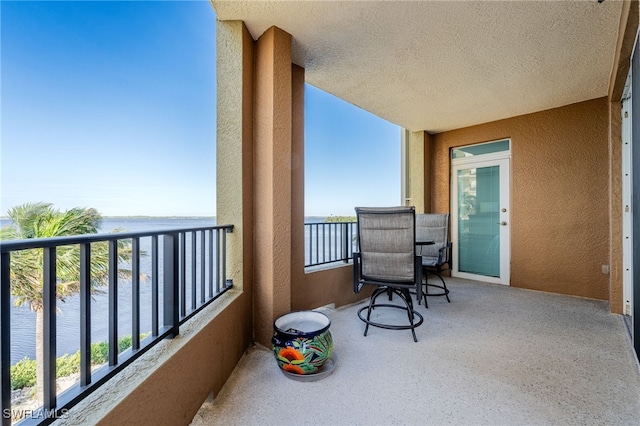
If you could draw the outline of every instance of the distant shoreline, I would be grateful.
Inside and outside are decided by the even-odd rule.
[[[217,216],[162,216],[140,215],[134,215],[132,216],[102,216],[102,219],[115,219],[119,220],[126,219],[199,219],[203,218],[210,219],[215,219]]]

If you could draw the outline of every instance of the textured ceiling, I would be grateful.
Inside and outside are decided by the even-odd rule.
[[[607,95],[610,75],[612,70],[622,3],[614,0],[549,1],[224,1],[212,0],[219,20],[243,20],[255,40],[271,26],[276,26],[293,35],[293,62],[305,68],[307,82],[389,121],[414,131],[425,130],[434,133],[543,110]]]

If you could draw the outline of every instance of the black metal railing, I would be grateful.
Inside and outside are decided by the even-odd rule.
[[[0,242],[1,263],[0,276],[0,366],[2,373],[0,387],[3,425],[11,424],[13,412],[11,405],[11,254],[19,250],[42,249],[43,271],[43,360],[44,380],[42,392],[43,406],[36,410],[26,410],[27,417],[20,424],[49,424],[57,418],[64,417],[69,409],[163,339],[177,336],[181,325],[233,286],[232,281],[226,278],[226,234],[232,232],[233,224],[146,232],[129,232],[40,239],[17,240]],[[56,259],[57,249],[63,246],[79,246],[80,297],[80,378],[78,383],[58,395],[56,389],[56,319],[57,289]],[[91,320],[92,316],[91,273],[91,249],[96,243],[109,245],[108,296],[108,364],[92,372],[91,357]],[[131,348],[118,353],[118,307],[119,270],[125,268],[131,271]],[[141,258],[150,261],[151,323],[149,334],[141,340],[141,300],[140,296]],[[131,252],[131,265],[118,265],[119,242],[130,242]],[[148,251],[141,248],[141,240],[148,246]]]
[[[348,263],[353,257],[353,253],[356,242],[357,222],[321,222],[319,223],[305,223],[305,267],[321,265],[337,262],[341,262]]]

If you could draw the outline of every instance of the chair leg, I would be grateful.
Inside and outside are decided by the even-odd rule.
[[[423,292],[423,296],[425,304],[425,308],[429,309],[427,300],[428,288],[428,277],[429,276],[425,275],[425,291]]]
[[[407,312],[409,321],[411,325],[411,329],[413,336],[414,342],[417,342],[417,337],[415,332],[414,319],[415,316],[414,313],[412,301],[410,293],[408,289],[404,289],[399,292],[400,297],[404,300],[407,307]]]
[[[440,274],[436,273],[434,275],[438,276],[438,277],[441,281],[443,285],[442,287],[443,291],[444,294],[448,302],[449,304],[450,302],[450,300],[448,295],[449,293],[449,291],[446,285],[446,283],[442,276]]]
[[[382,287],[375,290],[371,297],[369,305],[359,309],[358,316],[361,320],[367,324],[365,328],[364,336],[366,336],[370,325],[381,328],[396,330],[411,329],[414,341],[417,342],[417,336],[414,329],[423,323],[424,319],[421,314],[413,309],[411,294],[408,289],[395,289]],[[380,323],[371,320],[371,311],[377,307],[386,307],[406,310],[409,321],[409,325],[395,325]],[[382,303],[376,304],[376,298],[389,290],[398,295],[403,301],[406,306]],[[363,315],[364,310],[367,310],[366,319]],[[416,322],[416,317],[418,321]]]
[[[450,299],[448,295],[449,291],[443,278],[440,273],[432,270],[428,271],[424,270],[423,273],[425,277],[425,289],[424,293],[425,305],[428,309],[427,302],[427,296],[445,296],[449,304],[450,303]],[[436,276],[442,281],[442,286],[434,284],[428,284],[428,273]],[[429,293],[428,290],[429,286],[438,288],[442,290],[442,293]]]
[[[371,312],[374,309],[375,305],[375,301],[377,297],[387,291],[387,289],[383,288],[377,288],[371,296],[369,305],[367,311],[366,328],[365,326],[364,336],[367,336],[368,330],[369,329]]]

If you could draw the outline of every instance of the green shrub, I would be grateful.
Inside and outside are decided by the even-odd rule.
[[[11,390],[20,389],[26,387],[31,387],[35,385],[36,381],[36,362],[26,357],[21,360],[11,367]]]
[[[356,217],[354,216],[334,216],[332,215],[326,218],[326,222],[356,222]]]
[[[98,342],[91,345],[91,364],[96,365],[102,364],[108,361],[108,353],[109,347],[108,342]]]
[[[26,387],[33,387],[36,383],[36,361],[26,357],[11,366],[11,389],[14,390]],[[57,377],[64,377],[80,372],[80,351],[78,351],[72,355],[66,354],[56,359],[56,373]],[[108,362],[108,355],[109,347],[108,342],[99,342],[91,344],[91,365],[98,365]],[[118,353],[122,352],[132,346],[132,337],[128,335],[118,339]],[[150,333],[143,333],[139,338],[143,339]]]
[[[56,359],[56,369],[57,377],[64,377],[76,373],[80,372],[80,353],[79,351],[72,355],[66,354]]]
[[[129,348],[132,346],[132,338],[131,334],[126,336],[121,337],[123,338],[118,339],[118,353],[120,353]]]

